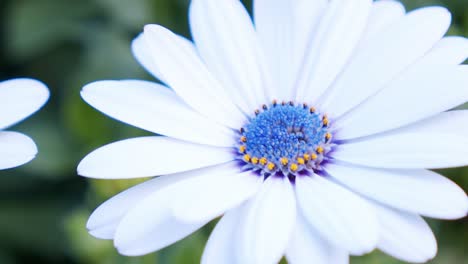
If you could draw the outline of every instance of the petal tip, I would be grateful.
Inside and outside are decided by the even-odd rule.
[[[167,29],[160,25],[156,24],[148,24],[144,26],[142,35],[145,36],[145,33],[152,33],[157,32],[163,30],[167,30]]]
[[[89,154],[88,156],[84,157],[79,163],[77,167],[77,174],[80,176],[84,177],[88,177],[95,178],[91,175],[93,174],[89,172],[88,168],[89,164],[88,158]]]

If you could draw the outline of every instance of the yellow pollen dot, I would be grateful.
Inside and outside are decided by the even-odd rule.
[[[313,107],[309,107],[311,108],[309,109],[311,113],[313,113],[317,110]]]
[[[244,153],[246,150],[246,146],[243,145],[239,147],[239,152]]]
[[[254,164],[258,164],[259,160],[257,157],[253,157],[251,160],[252,163]]]
[[[294,163],[293,162],[290,166],[291,171],[295,172],[296,171],[298,170],[298,165]]]
[[[310,160],[310,155],[308,154],[304,154],[303,156],[306,161]]]
[[[288,164],[288,159],[284,157],[280,159],[281,164],[284,166]]]
[[[328,126],[329,122],[328,118],[326,117],[328,116],[324,116],[322,120],[324,126]]]
[[[297,158],[297,163],[301,165],[305,164],[305,162],[304,158],[299,158],[301,157]]]
[[[313,153],[311,155],[311,159],[314,160],[316,160],[318,158],[317,154]]]
[[[328,134],[327,132],[325,136],[326,140],[330,140],[332,137],[331,133],[328,132]]]
[[[318,152],[316,153],[322,154],[324,151],[323,147],[319,146],[320,147],[317,147],[316,151]]]
[[[275,164],[270,162],[271,163],[268,163],[267,167],[270,171],[274,169],[275,168]]]
[[[264,157],[262,157],[259,161],[261,165],[263,165],[267,164],[267,159]]]
[[[249,154],[245,154],[243,157],[243,158],[245,162],[249,162],[251,158]]]
[[[247,142],[247,140],[246,136],[243,136],[240,138],[241,142],[245,142],[243,143]]]

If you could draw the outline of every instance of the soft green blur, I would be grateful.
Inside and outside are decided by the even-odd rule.
[[[93,209],[108,198],[139,181],[114,181],[90,180],[76,176],[76,165],[84,155],[102,145],[122,139],[147,134],[142,131],[112,120],[85,104],[80,98],[79,93],[82,86],[95,80],[106,79],[141,78],[151,80],[150,76],[139,67],[130,52],[130,42],[142,29],[143,25],[150,23],[159,23],[188,37],[187,0],[0,0],[0,80],[22,76],[34,77],[48,83],[52,93],[49,103],[42,111],[12,129],[24,132],[35,139],[39,147],[39,155],[34,161],[23,167],[0,172],[0,263],[96,263],[101,264],[198,263],[205,243],[214,223],[180,242],[155,254],[133,258],[119,256],[110,241],[100,241],[88,235],[85,225],[87,218]],[[430,221],[431,225],[438,238],[440,250],[437,258],[431,263],[446,264],[459,264],[468,263],[468,219],[450,222]],[[450,34],[468,36],[468,0],[431,1],[427,0],[406,0],[408,9],[435,4],[447,6],[454,14],[454,23]],[[367,256],[353,259],[353,264],[391,264],[402,263],[379,253],[375,253]],[[468,191],[468,169],[455,169],[444,172]]]

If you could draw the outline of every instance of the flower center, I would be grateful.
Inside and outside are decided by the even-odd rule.
[[[332,135],[329,131],[329,121],[326,115],[319,114],[315,108],[307,106],[307,104],[297,105],[292,102],[279,104],[274,101],[270,106],[263,105],[262,110],[255,111],[255,116],[240,130],[239,149],[239,158],[248,169],[259,171],[262,175],[267,176],[274,174],[279,174],[285,176],[297,176],[300,172],[315,171],[320,170],[320,163],[327,159],[326,154],[330,151]]]

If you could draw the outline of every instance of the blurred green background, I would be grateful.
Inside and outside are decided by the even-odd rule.
[[[0,172],[0,263],[95,263],[99,264],[182,263],[198,263],[212,224],[179,243],[151,255],[137,258],[126,258],[118,255],[111,242],[94,239],[86,232],[85,223],[92,210],[109,197],[136,183],[135,181],[108,181],[84,179],[76,175],[76,165],[83,156],[103,144],[126,138],[146,134],[144,132],[110,119],[92,109],[80,99],[79,92],[83,85],[95,80],[131,78],[152,79],[134,60],[130,51],[130,42],[142,29],[143,25],[150,23],[161,24],[185,36],[189,36],[187,17],[188,0],[0,0],[0,80],[23,76],[33,77],[48,83],[52,94],[50,101],[42,111],[12,129],[27,133],[35,139],[40,149],[38,157],[32,162],[22,167]],[[439,255],[432,263],[468,264],[468,219],[449,222],[429,221],[439,240]],[[448,7],[454,15],[454,22],[449,34],[468,36],[468,0],[423,1],[406,0],[407,9],[436,4]],[[353,259],[353,264],[395,264],[400,262],[377,252],[367,256]],[[468,191],[468,169],[452,169],[443,172]],[[250,8],[250,1],[244,3]]]

